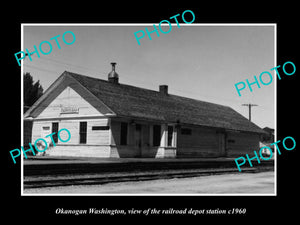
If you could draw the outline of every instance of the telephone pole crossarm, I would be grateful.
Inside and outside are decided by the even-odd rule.
[[[248,106],[249,110],[249,120],[251,123],[251,107],[254,106],[259,106],[257,104],[253,104],[249,103],[250,104],[242,104],[242,106]]]

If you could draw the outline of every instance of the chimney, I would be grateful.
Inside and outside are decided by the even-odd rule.
[[[115,71],[115,67],[116,63],[114,62],[111,63],[112,67],[112,71],[108,74],[108,81],[112,83],[118,84],[119,82],[119,76]]]
[[[168,95],[168,85],[159,85],[159,92],[163,95]]]

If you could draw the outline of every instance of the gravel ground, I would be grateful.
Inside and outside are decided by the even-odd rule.
[[[23,194],[274,194],[274,184],[275,180],[273,171],[268,172],[254,173],[236,173],[217,175],[203,176],[188,178],[177,178],[171,179],[131,182],[113,183],[98,185],[81,185],[41,188],[25,189]]]

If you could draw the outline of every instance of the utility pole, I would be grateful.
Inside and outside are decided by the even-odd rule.
[[[257,106],[259,105],[248,103],[250,104],[242,104],[242,106],[248,106],[249,108],[249,120],[251,123],[251,107],[253,106]]]

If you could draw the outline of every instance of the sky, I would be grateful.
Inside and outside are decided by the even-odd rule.
[[[38,47],[42,41],[49,41],[52,45],[52,52],[47,55],[40,54],[40,58],[34,53],[31,62],[27,56],[22,62],[22,71],[30,73],[35,81],[39,80],[45,91],[64,71],[68,71],[106,80],[108,74],[111,70],[110,62],[117,62],[116,71],[119,75],[119,82],[153,90],[158,90],[161,84],[169,85],[169,94],[173,94],[228,106],[248,118],[248,107],[242,106],[245,102],[259,105],[252,108],[252,121],[262,128],[267,126],[275,129],[274,117],[275,113],[275,90],[276,76],[274,71],[269,70],[275,66],[274,32],[275,28],[272,24],[235,25],[231,24],[222,25],[212,24],[181,24],[179,29],[175,23],[169,33],[151,33],[151,41],[146,34],[141,40],[139,46],[133,33],[141,30],[145,31],[146,26],[149,31],[154,30],[153,24],[129,24],[125,25],[109,24],[88,25],[84,24],[45,25],[39,24],[23,24],[23,43],[22,52],[27,48],[29,52],[34,51],[34,45]],[[247,88],[241,91],[240,97],[235,88],[236,83],[249,79],[249,82],[254,82],[254,76],[258,77],[264,71],[269,71],[273,76],[273,82],[269,85],[259,87],[252,85],[253,93]],[[62,40],[62,35],[67,31],[72,31],[77,39],[72,45],[66,45]],[[72,42],[73,38],[71,34],[65,34],[66,42]],[[51,38],[60,35],[57,39],[60,44],[61,50]],[[42,44],[42,51],[47,52],[50,47],[46,44]],[[161,28],[166,31],[170,28],[167,24]],[[262,79],[267,82],[269,78]]]

